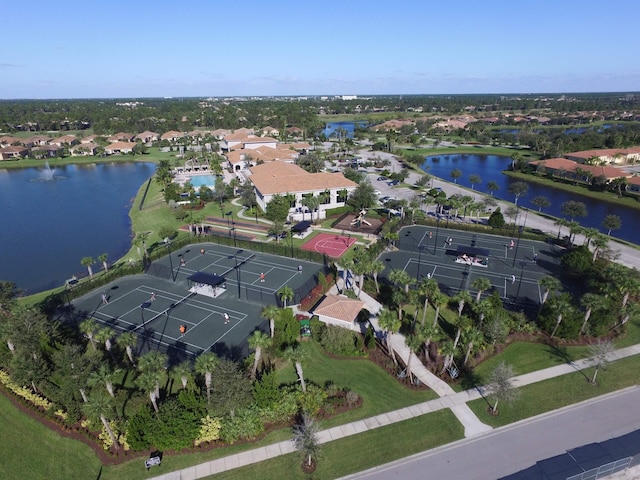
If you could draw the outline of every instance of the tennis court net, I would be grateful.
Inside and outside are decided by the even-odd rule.
[[[173,303],[166,309],[156,314],[152,317],[146,320],[145,321],[143,317],[143,322],[132,330],[134,332],[141,328],[145,327],[149,323],[166,314],[173,309],[184,302],[189,298],[195,295],[195,292],[191,292],[184,297]],[[149,306],[150,306],[150,302],[145,302],[139,307],[143,310]]]

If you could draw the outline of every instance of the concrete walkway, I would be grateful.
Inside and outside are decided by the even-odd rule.
[[[318,433],[319,440],[322,444],[381,427],[413,418],[444,409],[449,408],[455,413],[459,407],[467,407],[466,402],[480,398],[483,388],[479,388],[451,394],[443,397],[339,426],[324,430]],[[154,477],[155,480],[194,480],[290,453],[295,452],[292,442],[288,440],[221,458]],[[514,383],[518,386],[522,386],[535,383],[584,369],[590,365],[589,359],[584,359],[579,361],[549,368],[516,377]],[[640,344],[610,352],[609,360],[617,360],[631,356],[640,354]],[[483,431],[475,434],[482,435]]]

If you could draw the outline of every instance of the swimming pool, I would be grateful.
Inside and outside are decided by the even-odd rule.
[[[193,186],[197,190],[203,185],[211,189],[211,190],[215,190],[215,183],[217,176],[210,174],[201,175],[189,176],[188,180]]]

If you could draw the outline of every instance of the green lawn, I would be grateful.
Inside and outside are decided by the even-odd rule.
[[[520,395],[518,400],[510,405],[498,405],[499,415],[494,417],[487,413],[488,402],[484,399],[480,399],[467,403],[482,422],[498,427],[601,395],[638,384],[640,380],[639,359],[634,356],[617,361],[609,365],[608,369],[598,373],[596,386],[586,381],[591,378],[594,372],[592,368],[526,386],[520,388]]]
[[[430,390],[418,391],[412,391],[402,386],[398,381],[372,362],[366,359],[340,360],[331,358],[323,354],[319,345],[314,342],[310,342],[311,355],[304,361],[303,366],[306,381],[321,385],[325,385],[329,380],[339,387],[345,387],[358,393],[363,399],[362,407],[343,414],[338,417],[322,422],[322,429],[372,416],[381,413],[437,398],[436,394]],[[293,365],[288,364],[279,371],[279,379],[281,383],[293,383],[297,381]]]
[[[0,478],[7,479],[34,479],[53,478],[61,480],[97,479],[102,464],[91,448],[80,442],[59,435],[20,411],[2,394],[0,394],[0,420],[1,428],[0,443],[2,447],[0,466]]]
[[[256,464],[222,473],[207,478],[219,480],[229,480],[254,478],[279,480],[283,478],[294,479],[312,478],[317,480],[332,479],[370,468],[463,438],[464,434],[462,427],[450,410],[443,410],[328,443],[322,446],[317,471],[311,476],[306,476],[300,469],[301,455],[295,453],[282,456]]]

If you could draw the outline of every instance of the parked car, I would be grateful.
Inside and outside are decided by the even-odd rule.
[[[381,196],[382,194],[382,192],[378,190],[378,191],[373,192],[378,196]]]
[[[380,181],[386,181],[387,179],[387,177],[381,176],[377,177],[377,180]]]
[[[389,187],[390,186],[394,186],[399,185],[400,182],[398,180],[395,180],[388,182]]]

